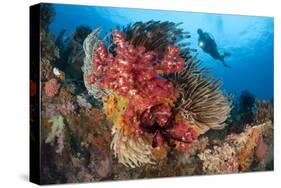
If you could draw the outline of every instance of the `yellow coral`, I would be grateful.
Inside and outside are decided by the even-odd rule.
[[[130,126],[126,125],[123,119],[123,115],[125,111],[128,104],[128,100],[126,97],[116,94],[114,95],[110,95],[106,97],[103,101],[104,107],[104,112],[108,120],[109,120],[114,123],[114,127],[119,126],[123,127],[125,134],[129,134],[130,132]]]
[[[126,109],[126,108],[128,104],[128,100],[126,97],[116,94],[114,95],[110,95],[106,97],[103,101],[104,107],[104,112],[107,118],[114,122],[118,119],[119,116],[123,114]]]

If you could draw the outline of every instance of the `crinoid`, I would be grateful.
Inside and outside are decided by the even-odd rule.
[[[86,38],[83,43],[83,48],[85,53],[84,64],[82,68],[83,73],[83,77],[85,86],[90,94],[95,98],[100,100],[107,95],[109,91],[107,89],[103,88],[98,88],[97,83],[93,84],[89,84],[87,81],[87,79],[89,76],[93,71],[93,57],[94,51],[98,46],[101,40],[99,39],[100,31],[102,31],[98,28],[94,30],[86,37]]]
[[[147,22],[137,22],[133,24],[129,24],[127,27],[123,28],[123,32],[126,33],[126,38],[129,42],[135,46],[144,46],[147,51],[156,51],[162,53],[166,51],[168,45],[172,44],[180,47],[181,51],[181,56],[185,58],[190,56],[191,49],[187,47],[191,44],[188,42],[184,42],[182,41],[191,37],[189,32],[184,32],[182,28],[177,27],[183,23],[176,23],[167,21],[163,22],[151,20]]]
[[[219,89],[220,89],[221,83],[220,81],[207,76],[209,71],[208,69],[204,68],[200,68],[200,61],[196,60],[196,56],[187,60],[183,71],[179,73],[175,73],[168,76],[168,80],[172,81],[178,93],[178,100],[176,106],[179,112],[185,119],[199,128],[201,134],[205,133],[208,129],[220,129],[224,128],[225,122],[231,109],[229,102]]]

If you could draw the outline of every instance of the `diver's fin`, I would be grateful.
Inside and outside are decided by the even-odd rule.
[[[226,56],[222,56],[220,60],[225,67],[230,68],[231,68],[229,65],[224,62],[224,57]]]
[[[230,66],[225,63],[224,58],[227,57],[223,55],[222,57],[221,55],[219,60],[223,63],[224,66],[230,68]]]
[[[228,65],[223,61],[224,66],[228,68],[232,68]]]
[[[220,59],[224,66],[230,68],[230,66],[225,63],[224,59],[225,57],[229,57],[231,54],[227,52],[224,52],[224,53],[221,57]]]

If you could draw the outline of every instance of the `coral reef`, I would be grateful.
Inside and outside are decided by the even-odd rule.
[[[152,21],[135,23],[108,33],[104,39],[100,39],[101,29],[97,28],[91,32],[91,28],[84,26],[77,27],[75,31],[67,37],[64,29],[56,39],[49,30],[48,26],[55,14],[53,8],[49,5],[43,8],[47,15],[42,17],[41,36],[41,80],[43,84],[43,90],[41,98],[42,115],[41,119],[42,125],[41,136],[42,183],[66,183],[83,182],[192,175],[226,173],[268,170],[273,170],[273,103],[269,101],[261,101],[254,98],[250,93],[245,91],[237,101],[233,96],[220,90],[221,82],[211,77],[208,69],[203,67],[186,40],[190,37],[189,33],[184,31],[176,23]],[[36,86],[31,82],[31,94],[36,94]]]
[[[206,77],[206,69],[198,69],[198,64],[189,55],[189,49],[182,44],[180,48],[174,44],[185,38],[184,32],[176,29],[176,24],[167,22],[163,23],[155,22],[151,21],[146,23],[137,23],[133,26],[129,26],[122,32],[117,29],[111,33],[112,37],[111,46],[108,52],[104,42],[98,40],[99,30],[95,30],[85,39],[84,48],[86,55],[83,69],[85,86],[93,96],[100,100],[103,99],[105,106],[104,110],[107,115],[113,112],[115,119],[110,118],[114,124],[113,131],[114,138],[112,142],[113,148],[118,159],[121,163],[133,167],[148,163],[155,158],[149,150],[149,141],[152,148],[169,146],[174,148],[179,151],[184,152],[188,151],[188,145],[195,141],[199,135],[204,133],[209,129],[218,129],[224,127],[224,123],[230,110],[228,102],[219,90],[220,86],[216,80]],[[125,142],[136,144],[138,148],[142,145],[145,155],[149,155],[150,160],[140,155],[135,156],[127,153],[136,151],[130,149],[124,150],[119,150],[124,144],[119,140],[127,137],[131,140]],[[119,108],[120,101],[128,101],[122,110],[118,109],[118,114],[114,113],[114,108]],[[166,27],[165,34],[160,32],[160,36],[154,37],[161,27]],[[144,34],[138,30],[140,26],[147,27],[148,30]],[[179,39],[175,39],[169,38],[174,32],[178,32]],[[155,46],[151,39],[160,41]],[[131,148],[133,145],[127,145],[126,147]],[[141,144],[137,143],[141,140]],[[161,46],[159,49],[157,45]]]
[[[42,150],[43,164],[44,168],[43,172],[44,176],[42,181],[47,182],[74,182],[97,181],[110,176],[111,172],[112,159],[110,149],[110,144],[111,136],[110,131],[107,127],[106,122],[104,121],[99,109],[92,107],[91,109],[81,106],[78,108],[74,108],[80,113],[72,112],[63,115],[60,108],[67,101],[73,103],[72,95],[69,92],[69,90],[63,87],[60,91],[60,93],[53,98],[43,97],[43,99],[49,102],[53,101],[53,104],[43,104],[43,122],[42,137],[45,141]],[[50,109],[51,113],[47,113],[46,111],[53,106],[57,108],[53,109]],[[60,126],[59,122],[63,122],[64,126]],[[62,129],[63,137],[59,133]],[[63,142],[58,138],[63,138]],[[56,154],[60,151],[59,155]],[[64,101],[64,103],[59,103]]]
[[[227,136],[226,141],[220,146],[215,146],[211,149],[207,149],[202,152],[198,155],[203,162],[203,170],[206,174],[223,173],[227,173],[242,172],[249,171],[251,168],[254,169],[253,165],[257,165],[256,170],[260,170],[264,168],[272,160],[270,152],[268,152],[269,148],[272,148],[272,135],[271,134],[273,128],[271,121],[265,123],[253,126],[254,127],[247,127],[245,131],[239,134],[234,133]],[[264,142],[265,138],[271,142]]]

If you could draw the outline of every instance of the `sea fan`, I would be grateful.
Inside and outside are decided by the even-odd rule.
[[[179,111],[182,116],[187,120],[192,123],[200,129],[202,134],[211,128],[214,129],[222,129],[224,126],[226,120],[231,109],[229,102],[219,89],[221,85],[220,81],[207,76],[209,70],[205,68],[199,68],[201,62],[194,57],[186,62],[184,70],[182,72],[173,74],[168,76],[168,79],[174,83],[174,85],[178,92],[178,101],[176,107]]]

